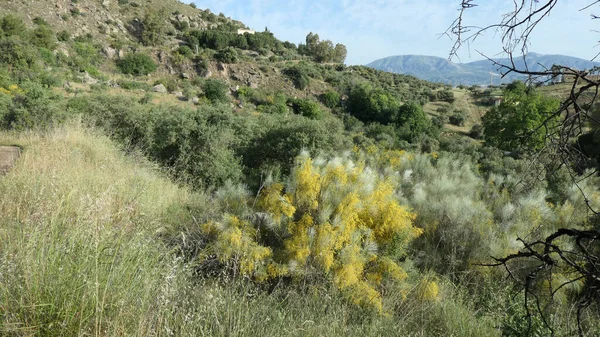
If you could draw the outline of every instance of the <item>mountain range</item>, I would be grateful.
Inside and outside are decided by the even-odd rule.
[[[480,85],[506,83],[519,79],[523,79],[523,75],[511,73],[501,78],[498,67],[489,60],[482,60],[465,63],[455,63],[441,57],[417,55],[400,55],[383,58],[372,62],[366,66],[376,69],[395,73],[411,75],[424,80],[455,85]],[[540,71],[546,69],[550,69],[552,65],[558,64],[579,69],[589,69],[596,66],[600,66],[600,63],[574,57],[562,55],[545,55],[531,52],[524,57],[514,58],[517,69],[524,69],[526,63],[531,71]],[[502,64],[509,64],[509,59],[495,59]]]

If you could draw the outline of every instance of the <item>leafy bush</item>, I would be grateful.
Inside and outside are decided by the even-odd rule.
[[[482,125],[480,124],[476,124],[474,125],[473,125],[469,133],[469,135],[471,138],[478,139],[482,139],[484,134],[484,130]]]
[[[291,79],[293,83],[296,88],[302,90],[306,89],[310,82],[310,78],[307,69],[304,67],[299,65],[295,65],[290,67],[283,70],[284,75]]]
[[[12,101],[4,115],[3,121],[1,123],[4,128],[21,130],[32,129],[46,129],[58,124],[66,119],[66,115],[59,105],[61,102],[53,92],[45,88],[39,83],[30,82],[23,84],[22,88],[15,87],[19,90],[13,90],[11,94],[13,95]]]
[[[180,46],[177,50],[177,52],[185,57],[190,59],[194,57],[194,53],[190,47],[183,45],[185,46]]]
[[[323,117],[323,112],[321,108],[317,102],[311,100],[305,99],[293,99],[289,101],[291,102],[294,113],[299,114],[305,117],[318,120]]]
[[[437,94],[437,98],[442,101],[448,102],[449,103],[453,103],[455,100],[455,96],[452,90],[446,89],[443,90],[438,92]]]
[[[31,43],[38,47],[42,47],[47,49],[52,50],[56,47],[56,38],[52,29],[45,25],[40,25],[33,30],[31,39]]]
[[[227,95],[229,88],[226,83],[216,79],[207,79],[204,83],[202,87],[204,94],[206,98],[213,102],[226,101],[228,100]]]
[[[17,38],[10,37],[5,39],[0,39],[0,64],[5,64],[19,69],[34,68],[38,60],[38,53],[31,45],[24,42]]]
[[[327,92],[322,94],[321,94],[319,98],[322,103],[327,107],[332,108],[337,107],[340,103],[340,94],[335,91],[331,90]]]
[[[27,31],[23,20],[19,17],[12,14],[5,15],[0,21],[0,32],[4,36],[18,36],[22,34]]]
[[[57,35],[57,37],[58,41],[65,42],[70,40],[71,38],[71,34],[66,30],[61,30]]]
[[[133,53],[127,55],[120,60],[117,61],[117,65],[121,72],[125,74],[138,75],[146,75],[153,72],[158,68],[156,64],[149,55],[144,54],[140,53]]]
[[[218,61],[225,63],[237,63],[238,59],[238,54],[234,47],[227,47],[215,53],[215,59]]]
[[[166,21],[168,18],[168,13],[164,9],[156,10],[148,8],[145,12],[144,18],[142,20],[142,25],[140,35],[140,40],[144,45],[149,46],[154,46],[160,44],[165,37],[166,29]]]
[[[514,150],[521,149],[527,151],[536,151],[545,145],[546,129],[552,129],[558,121],[558,116],[551,117],[559,108],[559,101],[555,98],[546,97],[527,87],[522,82],[514,82],[507,86],[504,92],[504,99],[502,103],[485,114],[482,120],[485,131],[484,137],[487,143],[505,150]],[[544,122],[546,127],[542,127]]]
[[[457,126],[462,126],[465,124],[467,117],[466,113],[462,111],[458,110],[456,110],[449,118],[450,123]]]
[[[392,94],[387,92],[382,89],[374,89],[370,84],[360,84],[352,88],[349,93],[347,106],[349,113],[364,122],[378,122],[382,124],[389,124],[396,120],[396,116],[400,107],[400,103]]]

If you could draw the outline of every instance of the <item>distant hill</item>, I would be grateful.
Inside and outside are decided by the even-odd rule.
[[[490,84],[490,72],[498,75],[498,67],[488,60],[483,60],[466,63],[454,63],[440,57],[416,55],[400,55],[383,58],[368,64],[367,66],[380,70],[396,73],[412,75],[421,79],[434,82],[441,82],[454,85],[462,84],[467,85]],[[546,55],[534,53],[528,53],[525,58],[516,58],[515,63],[518,68],[524,69],[526,62],[530,70],[534,71],[543,70],[555,64],[559,64],[579,69],[587,69],[600,65],[600,63],[563,55]],[[493,83],[507,83],[524,77],[518,74],[510,74],[501,79],[497,76],[493,76]],[[509,59],[497,59],[498,62],[506,64]]]

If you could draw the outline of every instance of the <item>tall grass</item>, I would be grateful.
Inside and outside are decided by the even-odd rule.
[[[349,303],[333,288],[314,282],[308,286],[286,282],[265,287],[242,280],[202,276],[191,260],[185,262],[174,253],[163,238],[177,236],[177,231],[195,226],[187,209],[209,209],[213,199],[199,193],[193,193],[168,181],[150,164],[134,155],[126,156],[105,137],[74,124],[46,133],[0,133],[0,142],[22,145],[23,153],[14,169],[0,180],[0,335],[15,336],[447,336],[490,336],[499,334],[489,318],[475,314],[468,302],[449,287],[440,300],[430,302],[395,294],[386,297],[393,309],[384,315],[369,313]]]
[[[150,166],[130,158],[126,158],[105,138],[83,128],[70,126],[47,134],[2,134],[0,139],[21,145],[24,151],[14,170],[0,180],[0,333],[20,335],[126,335],[155,329],[160,323],[161,289],[169,272],[169,253],[153,233],[173,219],[167,219],[173,205],[182,205],[191,194],[158,176]]]

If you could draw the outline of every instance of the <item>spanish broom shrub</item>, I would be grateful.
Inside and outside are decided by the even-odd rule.
[[[398,202],[392,178],[381,174],[360,162],[356,163],[347,158],[321,159],[312,159],[304,152],[297,160],[287,183],[268,182],[260,191],[253,210],[261,216],[246,219],[230,214],[203,224],[202,229],[210,243],[203,257],[216,256],[220,262],[230,267],[236,273],[261,281],[280,277],[307,278],[318,274],[326,277],[355,304],[381,312],[383,308],[381,288],[387,279],[401,282],[407,278],[407,274],[396,260],[387,255],[388,248],[395,246],[404,247],[421,234],[421,230],[413,225],[415,214]]]

